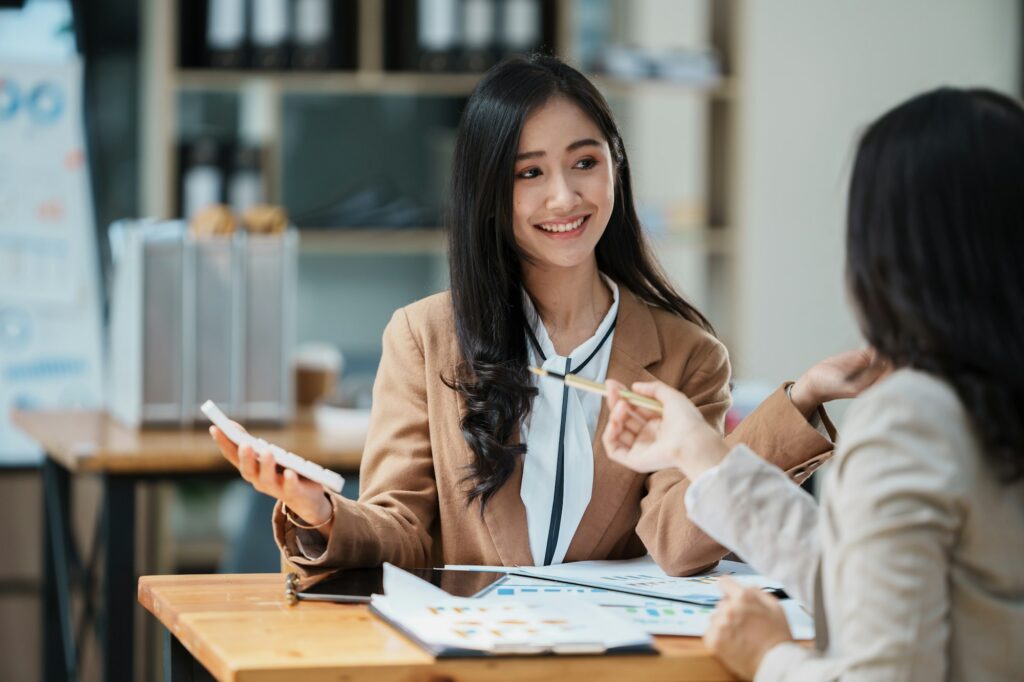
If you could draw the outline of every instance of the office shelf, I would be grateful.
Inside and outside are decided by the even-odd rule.
[[[170,217],[175,213],[182,95],[228,93],[237,97],[249,120],[259,121],[264,131],[263,148],[267,198],[274,203],[282,200],[282,178],[305,170],[285,166],[281,139],[287,114],[284,99],[295,95],[328,97],[346,95],[468,98],[481,74],[385,71],[385,18],[382,0],[359,0],[356,69],[333,71],[275,71],[180,68],[178,54],[178,1],[144,0],[143,115],[141,206],[145,215]],[[692,253],[704,254],[698,288],[711,293],[702,303],[728,342],[733,306],[735,268],[731,256],[735,229],[742,221],[737,188],[739,180],[735,162],[740,142],[737,132],[742,74],[736,73],[744,0],[706,0],[708,27],[706,40],[719,53],[727,75],[714,83],[692,83],[645,78],[636,81],[591,73],[591,78],[618,109],[630,110],[639,101],[646,110],[678,107],[702,111],[697,135],[681,139],[669,113],[652,128],[646,121],[632,122],[628,114],[621,119],[637,184],[647,164],[655,164],[659,173],[674,172],[658,145],[678,146],[683,139],[702,155],[695,173],[703,178],[680,194],[681,200],[697,202],[685,210],[687,225],[670,225],[664,234],[652,238],[655,249],[689,254],[679,272],[668,271],[687,289],[694,266]],[[438,258],[437,271],[444,270],[445,241],[438,229],[303,229],[301,250],[305,254],[425,254]],[[557,2],[555,49],[560,54],[573,54],[575,0],[544,0]],[[641,0],[619,0],[618,16],[643,14]],[[647,13],[647,30],[671,34]],[[664,189],[652,193],[672,203]],[[646,156],[636,140],[646,137]]]
[[[445,235],[440,228],[382,228],[366,227],[362,228],[320,228],[300,230],[300,251],[305,254],[333,254],[337,255],[376,254],[443,254],[445,249]]]
[[[441,228],[411,228],[361,227],[357,228],[308,228],[300,230],[300,252],[310,254],[357,255],[362,254],[443,254],[446,248],[446,237]],[[686,248],[711,254],[724,255],[730,253],[732,232],[725,227],[697,228],[674,227],[671,231],[648,236],[653,248]]]
[[[177,89],[186,92],[239,92],[251,85],[269,86],[280,93],[347,94],[387,94],[457,96],[468,97],[482,74],[445,74],[375,71],[296,72],[199,69],[183,69],[176,72]],[[732,83],[727,79],[709,83],[696,83],[648,78],[631,80],[595,74],[592,79],[606,95],[623,96],[648,92],[704,96],[719,99],[730,99],[733,95]]]

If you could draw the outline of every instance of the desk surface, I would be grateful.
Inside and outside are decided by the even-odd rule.
[[[735,679],[707,651],[698,638],[656,637],[661,656],[576,656],[449,660],[437,661],[392,628],[370,614],[366,606],[302,602],[293,608],[284,603],[282,574],[147,576],[139,579],[138,599],[218,680],[235,682],[284,680],[368,682],[487,681],[500,682],[578,679],[593,682],[644,680],[655,682],[708,682]]]
[[[47,453],[70,471],[102,472],[126,474],[141,474],[228,471],[231,466],[222,456],[206,429],[156,428],[137,429],[125,426],[102,411],[26,411],[14,410],[11,414],[12,423],[44,448]],[[358,470],[362,452],[331,446],[329,439],[319,434],[309,414],[302,414],[291,427],[253,428],[256,435],[329,468],[348,472]]]

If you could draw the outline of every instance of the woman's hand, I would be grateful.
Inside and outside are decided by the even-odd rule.
[[[636,383],[631,386],[634,392],[656,399],[663,404],[662,415],[630,405],[620,394],[623,385],[609,379],[608,403],[610,411],[609,419],[601,438],[606,452],[611,459],[637,472],[646,473],[675,466],[692,480],[722,460],[729,450],[719,433],[707,423],[699,410],[685,395],[660,382]]]
[[[776,598],[755,587],[745,587],[724,576],[718,584],[725,595],[712,615],[709,628],[703,639],[704,643],[729,669],[742,678],[748,680],[753,678],[765,654],[777,644],[793,641],[783,609]]]
[[[321,485],[304,478],[289,469],[278,470],[278,466],[269,451],[257,454],[251,447],[244,445],[240,448],[233,443],[215,426],[210,426],[210,433],[219,447],[224,457],[238,469],[243,479],[250,483],[256,490],[282,501],[291,513],[297,515],[309,525],[317,525],[330,518],[333,509]],[[330,523],[320,529],[324,536],[329,535]]]
[[[873,349],[857,349],[827,358],[810,367],[794,384],[790,393],[791,400],[800,412],[809,417],[821,404],[837,399],[856,397],[889,371],[887,364]]]

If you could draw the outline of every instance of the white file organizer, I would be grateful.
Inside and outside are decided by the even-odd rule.
[[[295,326],[298,234],[292,229],[280,235],[250,235],[242,231],[230,236],[192,237],[183,222],[121,221],[111,226],[110,234],[113,269],[108,345],[109,411],[125,424],[189,424],[206,421],[198,406],[208,398],[215,401],[240,420],[283,423],[292,419],[294,408],[292,362]]]

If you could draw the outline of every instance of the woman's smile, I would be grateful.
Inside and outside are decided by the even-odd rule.
[[[590,216],[590,214],[584,214],[562,219],[535,224],[535,227],[541,230],[549,237],[553,239],[573,239],[579,237],[586,230]]]

